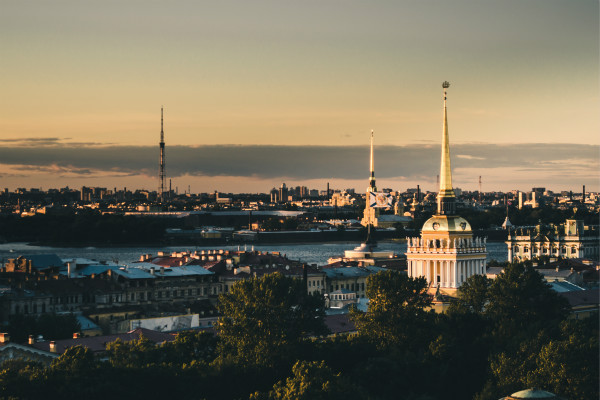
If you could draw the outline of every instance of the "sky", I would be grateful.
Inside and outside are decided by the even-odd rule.
[[[469,190],[477,189],[480,175],[484,191],[521,189],[544,186],[552,190],[600,190],[599,4],[597,0],[431,0],[363,1],[353,0],[155,1],[151,0],[89,1],[3,0],[0,9],[0,188],[90,186],[157,189],[161,105],[165,112],[166,173],[180,193],[190,187],[193,192],[265,192],[283,183],[324,189],[329,181],[333,187],[364,189],[368,186],[369,134],[375,130],[375,173],[379,186],[401,191],[419,184],[426,190],[436,190],[441,134],[441,81],[449,80],[448,111],[454,186]]]

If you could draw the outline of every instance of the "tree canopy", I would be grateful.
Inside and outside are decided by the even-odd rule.
[[[365,313],[355,310],[350,314],[360,334],[373,340],[383,346],[391,344],[409,343],[417,339],[418,333],[428,318],[426,310],[431,304],[431,298],[427,293],[427,283],[424,277],[413,278],[394,270],[390,270],[377,273],[368,277],[366,294],[369,299],[369,310]]]
[[[229,292],[219,295],[219,309],[222,315],[216,327],[219,337],[219,357],[250,365],[275,366],[289,358],[289,353],[297,350],[299,342],[309,335],[324,335],[327,331],[323,321],[324,313],[323,297],[307,294],[304,281],[286,277],[278,273],[272,273],[259,278],[245,279],[233,285]]]

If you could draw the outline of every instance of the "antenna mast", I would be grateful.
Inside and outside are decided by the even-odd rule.
[[[164,133],[163,124],[163,108],[161,105],[161,122],[160,143],[160,147],[159,170],[159,189],[158,191],[159,199],[161,202],[165,201],[165,151]]]

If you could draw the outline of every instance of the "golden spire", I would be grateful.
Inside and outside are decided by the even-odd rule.
[[[377,191],[375,182],[374,167],[374,158],[373,147],[374,133],[372,129],[371,131],[370,154],[370,170],[369,187],[369,191],[375,192]]]
[[[447,117],[447,108],[446,104],[447,94],[447,88],[451,85],[445,80],[442,85],[444,98],[443,113],[443,131],[441,156],[440,179],[440,189],[438,195],[438,214],[454,214],[455,209],[454,205],[455,201],[455,194],[452,187],[451,165]]]

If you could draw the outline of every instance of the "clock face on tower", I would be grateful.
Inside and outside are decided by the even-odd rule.
[[[441,225],[437,222],[434,222],[432,226],[434,230],[438,230],[440,226]]]

